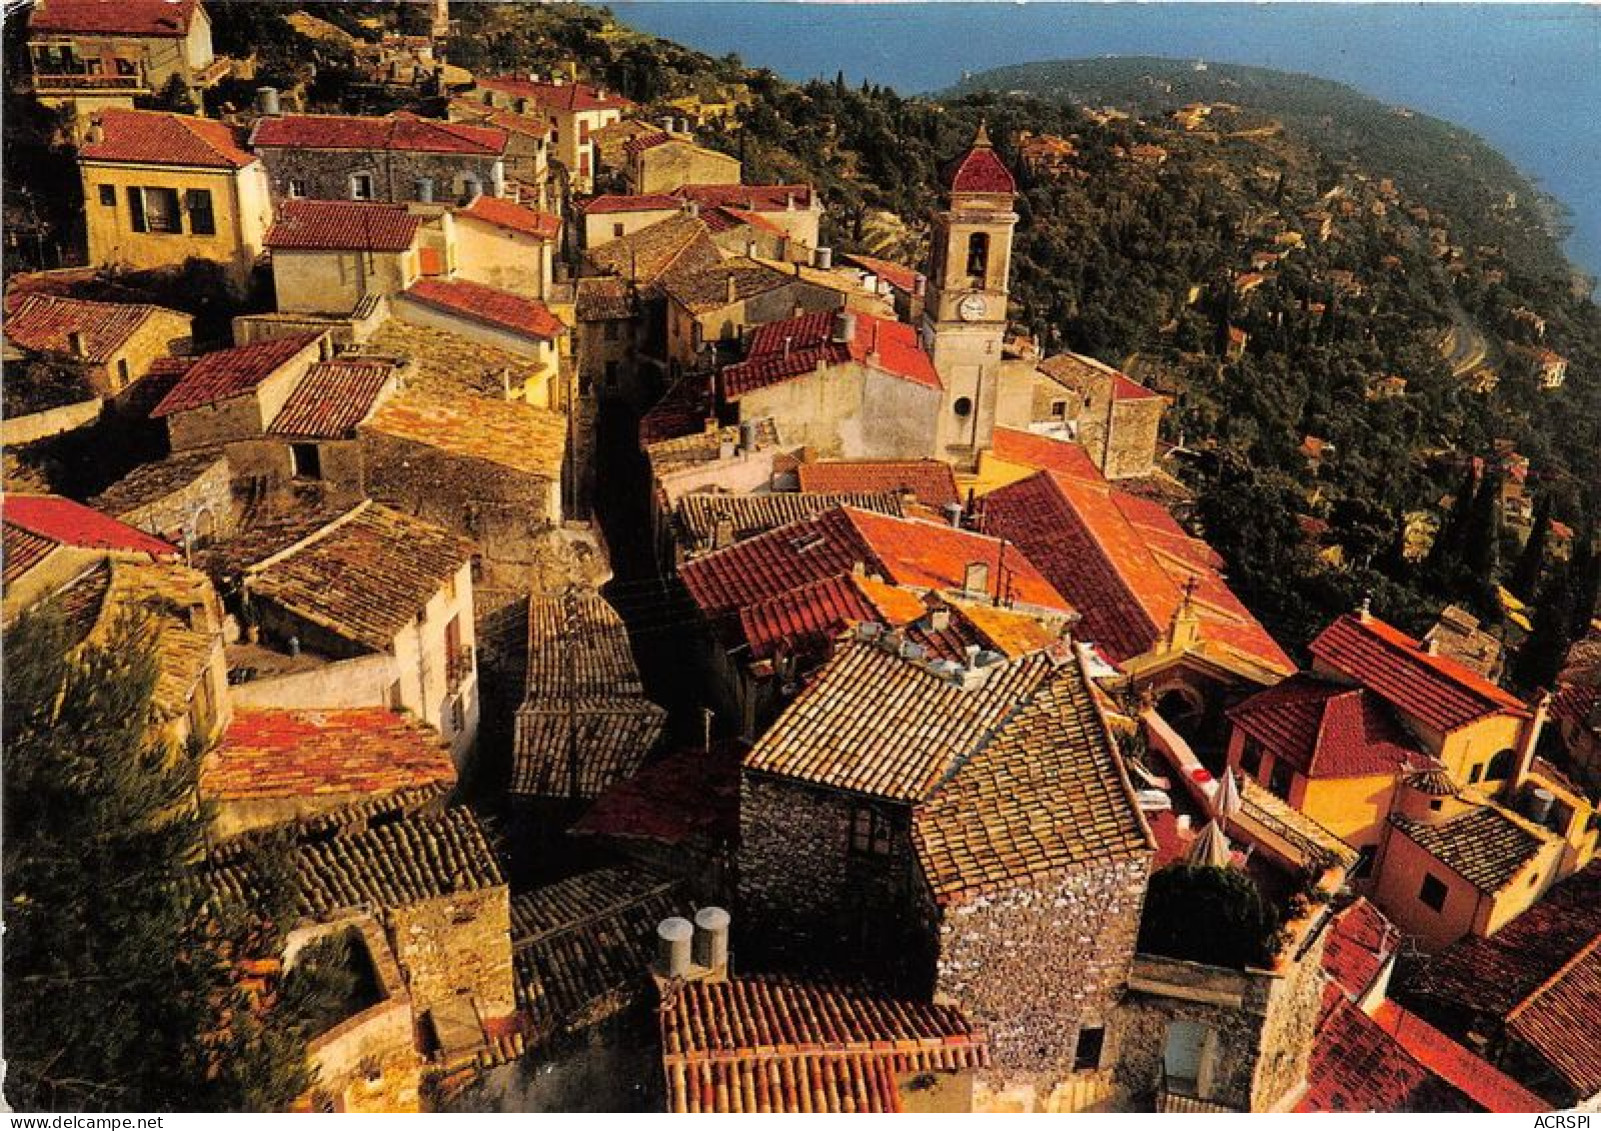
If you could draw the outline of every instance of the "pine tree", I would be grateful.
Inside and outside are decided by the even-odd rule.
[[[7,1100],[20,1110],[228,1110],[279,1107],[308,1085],[300,1034],[276,1030],[240,991],[229,955],[236,924],[205,913],[204,889],[193,872],[203,858],[205,814],[195,800],[201,750],[174,750],[152,724],[157,662],[147,627],[129,616],[115,625],[105,642],[77,647],[60,614],[49,606],[20,618],[3,640],[6,674],[3,878],[7,905],[4,961]]]
[[[1514,567],[1508,586],[1515,595],[1526,602],[1533,600],[1537,594],[1539,581],[1543,568],[1551,518],[1551,496],[1547,494],[1541,496],[1537,503],[1529,536]]]

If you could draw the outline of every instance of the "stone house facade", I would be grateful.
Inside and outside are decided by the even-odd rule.
[[[668,193],[687,185],[739,185],[741,177],[741,165],[738,159],[694,144],[687,138],[659,134],[632,140],[624,146],[628,158],[627,179],[629,191],[636,194]]]
[[[543,117],[550,127],[550,159],[565,168],[569,192],[580,194],[592,192],[597,165],[594,133],[618,122],[624,113],[632,110],[634,103],[602,87],[577,81],[571,70],[566,74],[553,74],[543,81],[532,75],[522,78],[512,76],[480,77],[473,95],[486,105],[533,117]]]
[[[225,537],[237,527],[240,509],[232,488],[232,472],[225,454],[218,448],[194,450],[140,466],[90,501],[96,509],[178,546],[202,546],[218,537]]]
[[[214,59],[210,20],[199,0],[129,0],[108,11],[107,6],[75,0],[50,0],[33,6],[28,23],[28,48],[33,90],[46,107],[70,106],[81,116],[111,106],[131,109],[133,97],[156,95],[175,77],[194,94],[229,72],[228,62]]]
[[[305,334],[273,339],[208,354],[190,366],[181,379],[152,410],[151,416],[166,421],[170,448],[176,453],[259,437],[266,432],[312,366],[328,357],[331,350],[326,334]]]
[[[27,354],[64,362],[82,371],[87,389],[98,396],[115,396],[145,376],[157,358],[187,353],[192,346],[192,316],[157,306],[102,303],[44,295],[27,295],[10,311],[5,328],[7,344]]]
[[[368,297],[397,294],[413,284],[421,275],[421,218],[408,213],[405,206],[324,200],[286,200],[280,204],[277,219],[266,235],[265,245],[271,253],[276,307],[279,313],[350,314]]]
[[[1033,369],[1008,369],[997,409],[997,424],[1023,429],[1048,428],[1083,446],[1094,464],[1109,481],[1150,475],[1155,468],[1159,430],[1168,400],[1097,360],[1075,354],[1059,354],[1039,362]]]

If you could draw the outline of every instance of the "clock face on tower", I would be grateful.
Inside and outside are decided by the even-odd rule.
[[[965,321],[976,321],[982,319],[987,311],[987,303],[983,296],[976,294],[969,294],[961,299],[957,307],[957,313]]]

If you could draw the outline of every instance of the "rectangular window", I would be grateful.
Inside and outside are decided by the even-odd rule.
[[[615,222],[613,225],[613,234],[614,238],[622,238],[625,234],[625,224],[621,222]]]
[[[116,201],[116,196],[115,187],[111,185],[101,185],[98,189],[99,202],[102,206],[115,207]]]
[[[118,378],[117,387],[119,389],[125,387],[129,382],[131,374],[128,362],[126,358],[119,358],[116,363],[116,370]]]
[[[179,193],[174,189],[156,187],[142,189],[145,220],[148,231],[158,233],[182,233],[182,224]]]
[[[590,172],[590,163],[591,155],[589,150],[582,150],[579,155],[579,172],[580,176],[588,176]]]
[[[318,445],[311,443],[290,444],[291,473],[294,478],[303,479],[321,479],[320,456]]]
[[[851,847],[853,852],[860,855],[887,856],[891,853],[892,844],[890,823],[884,814],[871,806],[857,806],[853,814],[851,836]]]
[[[590,124],[587,119],[578,121],[578,136],[580,144],[586,144],[590,139]]]
[[[1074,1070],[1079,1071],[1093,1071],[1100,1067],[1104,1045],[1105,1027],[1081,1028],[1074,1058]]]
[[[364,173],[358,173],[350,176],[350,195],[352,200],[361,201],[369,201],[374,199],[374,189],[372,175]]]
[[[1261,742],[1252,737],[1246,736],[1243,743],[1239,767],[1249,778],[1256,779],[1260,769],[1263,752]]]
[[[1066,418],[1067,404],[1065,400],[1052,401],[1051,408],[1051,415],[1053,419],[1062,420]]]
[[[191,233],[199,235],[214,235],[216,230],[211,191],[201,189],[193,189],[186,192],[186,204],[189,215]]]
[[[1437,912],[1442,911],[1448,892],[1447,886],[1433,874],[1426,874],[1422,882],[1418,897],[1423,904]]]
[[[287,185],[287,195],[291,198],[304,198],[307,194],[307,188],[306,183],[303,179],[295,178],[289,178]]]
[[[145,214],[143,193],[141,189],[137,187],[129,186],[126,191],[129,206],[130,218],[130,226],[133,232],[142,233],[148,231]]]
[[[1282,800],[1288,801],[1290,796],[1290,790],[1293,779],[1293,771],[1288,763],[1279,759],[1275,759],[1268,784],[1269,790]]]

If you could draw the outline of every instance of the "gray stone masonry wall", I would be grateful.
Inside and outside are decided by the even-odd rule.
[[[475,996],[486,1017],[504,1017],[516,1008],[510,934],[509,890],[504,885],[430,900],[390,910],[387,923],[396,957],[406,976],[414,1011],[418,1016],[434,1006],[466,993]]]
[[[397,203],[416,201],[416,180],[425,177],[433,178],[435,202],[446,203],[462,198],[460,178],[475,175],[484,194],[492,193],[494,157],[469,155],[349,150],[260,148],[259,153],[268,173],[271,196],[276,201],[286,197],[290,179],[305,181],[305,196],[314,199],[350,200],[350,176],[357,173],[371,173],[375,200]]]
[[[990,1029],[993,1067],[981,1076],[996,1090],[1032,1085],[1041,1096],[1070,1075],[1081,1027],[1112,1026],[1113,1016],[1124,991],[1133,957],[1150,864],[1149,854],[1130,859],[1090,863],[1048,882],[1017,888],[945,908],[939,926],[938,993],[955,1001]]]
[[[1119,402],[1114,412],[1111,451],[1106,464],[1107,477],[1113,479],[1145,476],[1153,470],[1159,426],[1166,406],[1165,401],[1152,397]]]

